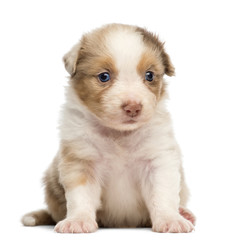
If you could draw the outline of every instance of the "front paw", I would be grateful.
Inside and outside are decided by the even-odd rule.
[[[96,231],[98,227],[96,221],[89,218],[80,219],[76,218],[67,218],[63,220],[59,222],[58,222],[54,229],[56,232],[61,233],[91,233]]]
[[[165,233],[185,233],[192,232],[194,229],[194,227],[192,223],[186,219],[181,216],[176,216],[178,217],[169,217],[161,219],[156,220],[158,221],[153,221],[153,223],[152,230],[156,232]]]

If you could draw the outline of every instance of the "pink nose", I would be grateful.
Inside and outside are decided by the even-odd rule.
[[[126,102],[126,103],[122,105],[122,109],[123,109],[127,116],[131,117],[135,117],[139,115],[141,111],[142,107],[142,105],[141,104],[134,101],[130,101]]]

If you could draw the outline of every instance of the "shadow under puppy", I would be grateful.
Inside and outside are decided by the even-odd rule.
[[[165,101],[167,97],[165,82],[163,78],[164,74],[170,76],[174,75],[174,68],[163,45],[155,35],[139,27],[117,24],[110,24],[84,35],[78,44],[73,47],[64,57],[65,67],[71,76],[66,92],[66,102],[61,113],[60,132],[60,148],[53,162],[47,171],[44,178],[45,188],[45,197],[48,209],[30,213],[22,217],[23,224],[29,226],[57,223],[55,227],[55,232],[66,233],[94,232],[99,226],[108,227],[139,227],[150,226],[155,232],[190,232],[194,229],[195,217],[186,207],[188,196],[188,190],[185,184],[182,167],[180,150],[173,134],[170,116],[165,106]]]

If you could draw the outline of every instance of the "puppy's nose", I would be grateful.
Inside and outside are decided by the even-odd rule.
[[[127,116],[131,117],[135,117],[139,115],[141,111],[142,107],[142,105],[141,104],[134,101],[130,101],[126,102],[126,103],[122,105],[122,109],[123,109]]]

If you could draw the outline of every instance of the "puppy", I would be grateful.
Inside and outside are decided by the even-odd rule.
[[[23,224],[27,226],[50,224],[56,223],[55,231],[61,233],[86,233],[96,231],[98,227],[151,227],[154,232],[190,232],[194,229],[195,217],[186,207],[188,196],[188,190],[185,184],[181,160],[181,154],[173,133],[170,116],[165,106],[165,101],[167,97],[166,84],[163,78],[165,74],[169,76],[174,75],[174,68],[169,57],[157,36],[141,28],[127,25],[111,24],[84,35],[80,42],[71,49],[64,57],[65,66],[70,75],[69,85],[66,90],[66,102],[61,113],[60,134],[60,148],[53,162],[47,171],[44,178],[45,190],[45,197],[48,209],[30,213],[22,217]]]

